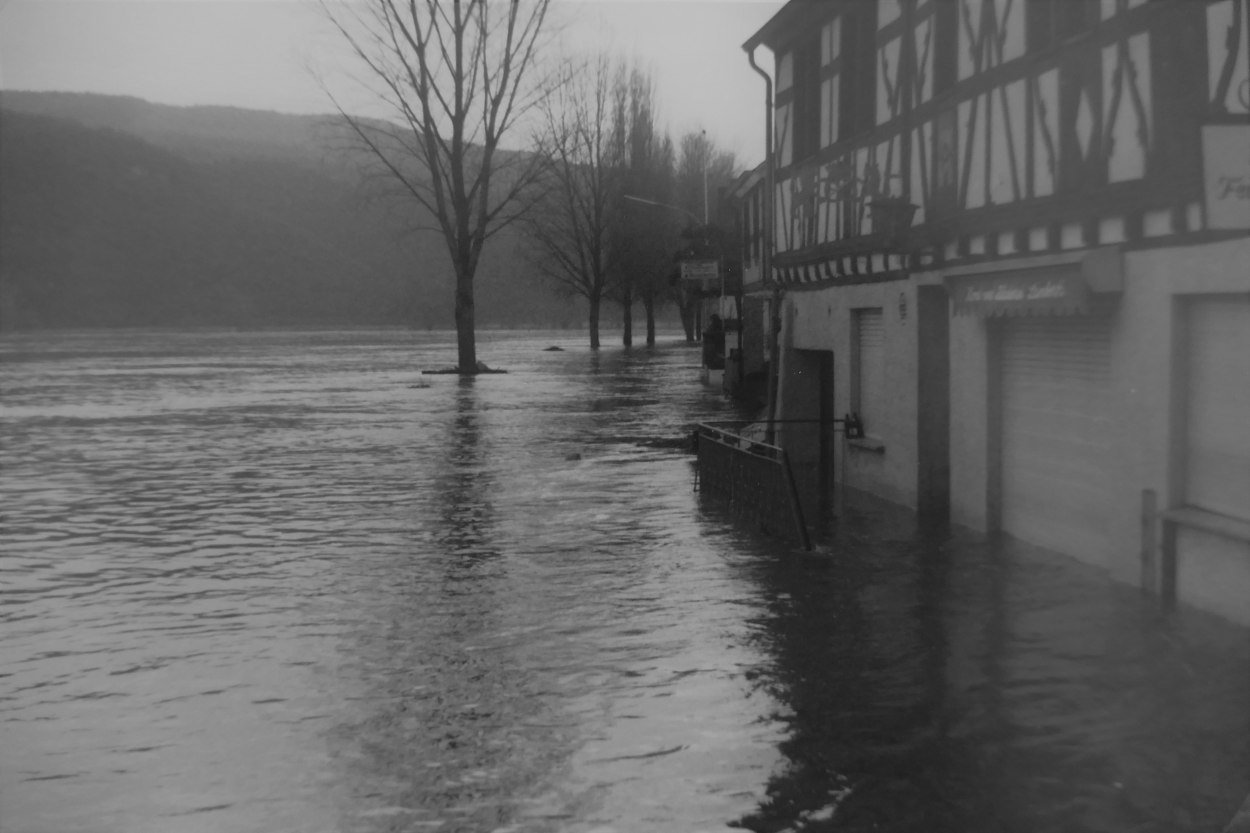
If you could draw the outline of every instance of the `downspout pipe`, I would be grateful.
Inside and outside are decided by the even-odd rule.
[[[761,269],[764,281],[772,286],[772,301],[770,307],[770,355],[766,410],[767,428],[765,442],[775,444],[775,428],[778,406],[780,350],[780,314],[781,286],[774,279],[772,272],[773,239],[775,231],[773,215],[775,202],[774,185],[774,139],[773,118],[774,114],[773,83],[770,75],[757,64],[755,58],[755,44],[744,46],[751,67],[765,81],[765,193],[763,203],[763,243],[761,257]]]

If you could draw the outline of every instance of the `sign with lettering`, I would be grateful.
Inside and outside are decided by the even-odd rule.
[[[1005,273],[958,279],[951,288],[956,313],[981,315],[1078,314],[1088,311],[1088,287],[1078,274],[1048,272],[1044,270],[1029,270],[1013,273]]]
[[[1250,229],[1250,125],[1204,125],[1202,131],[1207,227],[1214,229]]]
[[[697,260],[681,260],[681,280],[703,284],[717,281],[719,277],[719,262],[714,259],[701,259]]]

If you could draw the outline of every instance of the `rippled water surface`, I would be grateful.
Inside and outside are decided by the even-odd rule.
[[[569,335],[482,334],[480,358],[511,372],[469,380],[418,373],[455,361],[450,336],[393,333],[111,333],[4,337],[0,397],[0,829],[6,833],[188,831],[706,831],[739,824],[756,830],[1013,831],[1204,831],[1220,829],[1250,787],[1250,639],[1245,630],[1190,613],[1162,620],[1140,596],[1064,559],[929,531],[868,510],[843,524],[816,555],[799,555],[739,527],[693,489],[691,461],[677,443],[690,422],[737,415],[698,375],[699,352],[672,340],[655,349],[589,351]]]

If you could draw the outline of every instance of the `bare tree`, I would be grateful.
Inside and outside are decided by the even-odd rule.
[[[623,282],[633,298],[642,303],[645,316],[647,346],[656,344],[656,314],[669,299],[673,276],[677,268],[675,257],[680,245],[683,214],[673,203],[675,191],[674,148],[670,138],[653,133],[633,157],[626,179],[629,196],[649,201],[651,205],[631,203],[629,211],[623,211],[618,226],[618,262]]]
[[[656,129],[656,91],[652,76],[635,67],[620,73],[614,88],[614,143],[621,166],[623,194],[648,202],[665,205],[670,191],[672,163],[672,144]],[[622,307],[623,343],[630,347],[633,337],[633,304],[642,299],[648,315],[649,343],[654,343],[654,293],[650,292],[658,279],[656,270],[665,271],[664,259],[671,259],[671,237],[664,231],[672,228],[674,220],[667,212],[644,214],[633,212],[615,226],[614,247],[617,253],[613,294]]]
[[[447,246],[455,273],[455,316],[460,374],[476,374],[474,278],[486,240],[521,216],[533,198],[533,185],[541,172],[543,156],[505,151],[499,144],[549,93],[550,87],[538,66],[540,41],[550,0],[365,0],[341,4],[321,0],[323,8],[364,69],[365,79],[388,114],[386,119],[367,119],[348,114],[335,98],[335,105],[355,138],[386,177],[425,211]]]
[[[526,220],[537,268],[563,293],[584,297],[588,303],[589,340],[592,349],[600,348],[600,311],[612,274],[612,249],[609,236],[619,192],[619,152],[613,142],[612,89],[620,71],[606,55],[598,55],[587,60],[546,100],[543,141],[551,162],[541,210],[533,212]]]

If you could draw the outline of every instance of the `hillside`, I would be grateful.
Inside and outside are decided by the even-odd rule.
[[[366,197],[327,134],[327,119],[212,107],[175,108],[117,96],[5,92],[0,98],[0,328],[189,325],[346,325],[401,324],[426,328],[452,327],[451,275],[441,238],[408,232],[416,224],[410,207]],[[478,278],[478,322],[483,326],[566,326],[578,323],[576,309],[546,293],[538,282],[520,270],[516,238],[504,237],[486,254]]]

